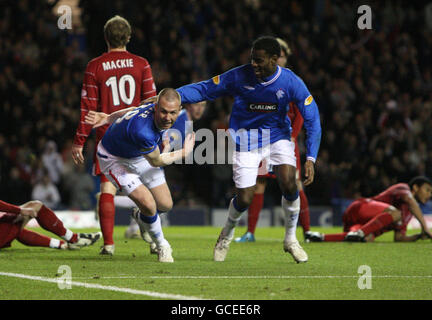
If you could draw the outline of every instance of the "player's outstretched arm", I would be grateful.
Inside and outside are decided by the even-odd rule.
[[[108,115],[108,114],[102,112],[90,111],[89,111],[84,120],[86,124],[92,125],[94,129],[95,128],[100,127],[104,125],[113,123],[115,121],[119,118],[123,116],[128,112],[133,110],[137,108],[135,107],[130,107],[130,108],[119,110]]]
[[[89,124],[93,126],[93,128],[95,128],[108,124],[108,119],[109,115],[105,113],[101,112],[89,111],[84,120],[86,124]]]
[[[191,133],[186,136],[183,149],[165,153],[160,154],[159,147],[150,153],[143,155],[149,162],[152,166],[156,167],[160,167],[164,166],[169,165],[183,158],[188,156],[192,151],[194,146],[195,140],[195,133]]]
[[[418,234],[411,235],[407,235],[401,234],[403,233],[399,231],[395,231],[394,236],[394,241],[397,242],[412,242],[422,239],[422,233]]]
[[[412,195],[413,194],[409,194],[402,197],[402,199],[406,204],[407,202],[410,211],[420,223],[422,229],[422,233],[423,237],[427,237],[432,238],[432,233],[428,230],[427,225],[424,219],[421,209],[416,200]]]

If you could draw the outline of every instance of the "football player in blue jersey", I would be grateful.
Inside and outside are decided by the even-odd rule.
[[[176,121],[172,127],[164,132],[163,137],[163,144],[159,145],[161,151],[165,152],[173,150],[178,150],[182,148],[187,134],[193,132],[192,123],[202,118],[206,107],[206,101],[192,104],[185,104],[180,112]],[[125,238],[132,238],[143,237],[146,241],[150,243],[150,253],[157,253],[156,244],[148,237],[147,233],[142,232],[139,228],[139,226],[134,218],[132,218],[128,227],[125,232]],[[118,195],[113,199],[116,207],[128,209],[132,209],[137,208],[135,204],[128,196]],[[158,207],[158,212],[165,212],[168,210],[163,210]],[[167,195],[171,196],[168,192]]]
[[[291,140],[291,123],[286,115],[291,101],[295,102],[304,120],[304,126],[306,130],[306,157],[304,186],[312,183],[314,179],[314,167],[321,139],[321,130],[319,110],[312,96],[303,81],[289,69],[278,66],[277,61],[281,53],[280,45],[275,37],[265,36],[254,41],[251,52],[251,63],[234,68],[209,80],[183,86],[177,89],[181,96],[182,103],[193,103],[206,100],[212,100],[222,96],[234,96],[234,102],[230,118],[230,132],[236,146],[233,155],[233,178],[238,192],[230,202],[227,221],[220,234],[214,249],[214,261],[224,261],[234,235],[234,231],[242,215],[247,209],[253,197],[260,162],[265,159],[267,164],[272,165],[283,195],[281,201],[285,216],[285,226],[284,251],[290,253],[296,262],[306,262],[308,257],[296,238],[296,229],[300,207],[299,193],[296,181],[296,159],[294,151],[295,144]]]
[[[157,245],[158,258],[160,262],[173,262],[171,246],[164,237],[157,209],[167,211],[172,208],[172,201],[169,189],[166,184],[163,172],[159,167],[171,164],[187,156],[193,149],[195,137],[193,132],[185,137],[184,148],[171,152],[160,153],[159,146],[165,131],[173,126],[179,116],[181,107],[181,100],[179,95],[173,88],[166,88],[160,92],[155,103],[130,108],[117,111],[109,115],[103,113],[90,111],[85,118],[86,123],[91,124],[95,127],[107,124],[111,124],[98,146],[97,155],[102,171],[118,189],[128,195],[132,199],[139,209],[135,214],[138,223],[150,236],[152,240]]]

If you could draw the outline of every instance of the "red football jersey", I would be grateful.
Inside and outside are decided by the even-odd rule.
[[[12,216],[13,219],[11,220],[14,220],[21,210],[19,206],[16,206],[0,200],[0,222],[10,222]]]
[[[291,135],[296,139],[303,125],[304,120],[299,110],[294,102],[290,102],[289,105],[289,109],[287,114],[291,121],[292,130]]]
[[[138,105],[140,101],[156,95],[156,88],[154,82],[150,65],[146,59],[133,54],[127,51],[113,51],[105,53],[89,62],[85,71],[81,95],[81,119],[77,129],[74,141],[75,145],[83,146],[93,127],[84,123],[84,118],[90,110],[101,112],[109,114],[118,110]],[[100,141],[109,125],[96,128],[96,142]]]
[[[405,234],[407,227],[409,222],[412,217],[412,214],[409,209],[408,206],[402,199],[403,196],[411,194],[411,191],[409,185],[404,183],[398,183],[388,188],[376,196],[371,199],[383,202],[390,204],[400,210],[402,216],[400,224],[395,225],[392,229],[396,229],[400,231]]]

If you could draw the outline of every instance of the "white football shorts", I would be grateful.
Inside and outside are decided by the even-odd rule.
[[[262,175],[268,173],[270,167],[272,166],[285,164],[296,167],[295,143],[288,140],[280,140],[265,147],[244,152],[234,151],[233,154],[233,179],[237,188],[247,188],[255,185],[258,174]],[[262,163],[260,168],[261,161]]]
[[[149,190],[163,184],[166,182],[163,168],[157,167],[153,167],[143,156],[129,159],[115,156],[109,153],[103,146],[101,142],[99,142],[97,150],[97,158],[98,158],[101,170],[106,177],[121,191],[127,195],[134,191],[139,185],[144,184]]]

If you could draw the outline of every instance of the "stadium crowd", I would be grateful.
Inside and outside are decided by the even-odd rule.
[[[284,38],[290,45],[293,53],[289,60],[290,67],[304,79],[320,108],[323,133],[316,169],[316,181],[306,189],[311,204],[330,205],[333,198],[351,198],[374,195],[394,183],[407,181],[416,174],[432,177],[432,135],[428,132],[432,125],[432,30],[427,27],[423,2],[370,2],[373,14],[373,30],[360,30],[357,26],[359,2],[315,0],[282,2],[253,0],[231,1],[227,0],[173,1],[149,0],[144,2],[102,1],[80,1],[85,43],[80,42],[75,30],[58,30],[56,16],[52,9],[56,1],[9,1],[0,14],[0,95],[2,99],[0,125],[0,192],[2,200],[14,203],[23,203],[33,198],[48,202],[51,208],[93,209],[93,196],[97,184],[90,174],[93,147],[90,140],[85,149],[88,165],[78,170],[70,158],[70,148],[80,114],[80,95],[83,72],[88,61],[106,50],[102,30],[104,21],[118,13],[130,21],[134,32],[127,50],[147,58],[151,65],[157,88],[176,87],[195,81],[207,79],[237,65],[249,62],[251,41],[260,35],[269,34]],[[192,205],[200,203],[225,207],[233,192],[230,165],[174,165],[166,169],[166,176],[176,204]],[[205,127],[213,130],[226,128],[232,100],[225,98],[209,103],[204,118],[193,125],[195,129]],[[280,196],[276,187],[266,194],[266,205],[279,202]]]

